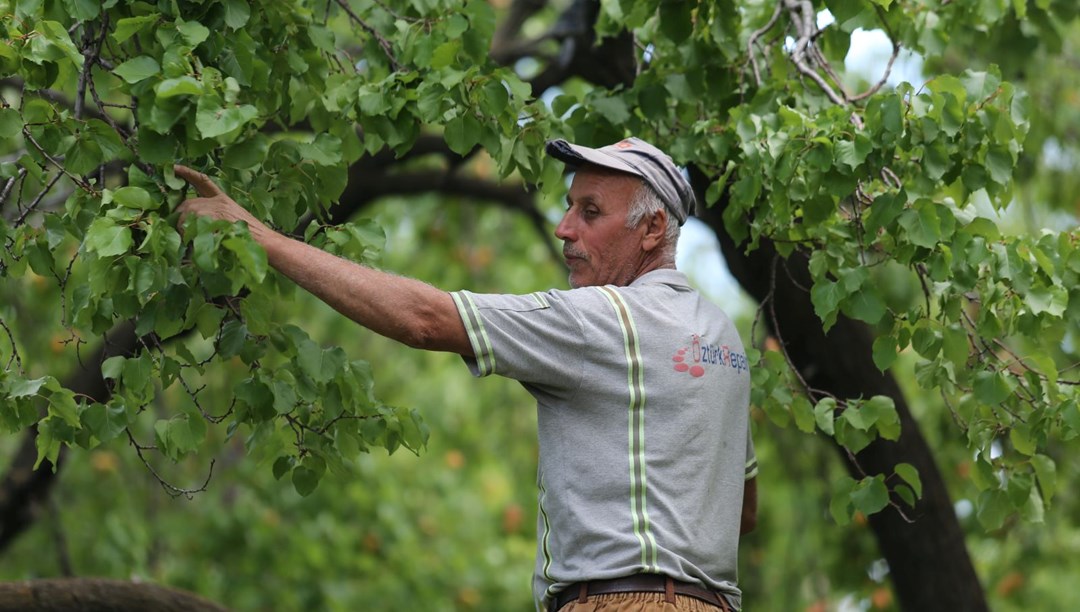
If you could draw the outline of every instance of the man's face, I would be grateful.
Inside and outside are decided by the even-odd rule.
[[[627,286],[635,277],[643,260],[642,238],[647,224],[640,222],[636,228],[626,228],[626,218],[632,196],[643,183],[631,175],[585,166],[577,170],[567,197],[567,209],[555,232],[556,237],[564,241],[564,256],[570,271],[569,282],[573,288],[608,284]]]

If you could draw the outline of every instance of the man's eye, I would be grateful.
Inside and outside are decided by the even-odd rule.
[[[598,216],[599,215],[599,211],[595,209],[586,209],[583,213],[583,215],[590,218],[594,218]]]

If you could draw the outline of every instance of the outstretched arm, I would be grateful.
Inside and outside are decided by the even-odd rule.
[[[450,295],[423,282],[379,271],[341,258],[272,230],[229,197],[206,175],[181,165],[175,165],[175,173],[194,187],[199,197],[186,200],[177,209],[181,214],[181,222],[189,213],[227,221],[245,221],[254,239],[265,249],[270,265],[341,313],[375,332],[416,348],[453,352],[467,356],[474,355],[466,331]]]

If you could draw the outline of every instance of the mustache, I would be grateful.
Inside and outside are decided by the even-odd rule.
[[[578,258],[587,260],[586,254],[584,252],[568,246],[564,246],[563,251],[564,258]]]

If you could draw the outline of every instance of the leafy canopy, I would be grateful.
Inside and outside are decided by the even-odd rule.
[[[1060,37],[1077,12],[1070,2],[831,0],[817,3],[601,1],[598,34],[634,33],[636,76],[611,90],[572,82],[545,103],[520,74],[488,57],[496,20],[491,4],[482,1],[416,0],[392,8],[378,1],[288,1],[250,5],[239,0],[132,2],[41,1],[1,3],[0,77],[4,80],[0,133],[4,150],[0,265],[5,283],[37,277],[55,288],[54,315],[73,339],[100,337],[123,321],[133,321],[142,349],[99,364],[112,392],[104,402],[77,395],[44,366],[23,361],[14,309],[0,309],[9,341],[0,386],[0,426],[10,433],[37,426],[39,458],[55,462],[62,444],[89,448],[126,435],[139,453],[153,449],[175,462],[207,446],[207,428],[221,425],[303,493],[312,491],[323,473],[369,447],[422,447],[428,433],[415,411],[387,406],[374,397],[368,364],[316,343],[300,327],[274,320],[274,304],[291,297],[294,288],[268,269],[265,255],[243,227],[192,219],[178,232],[172,211],[183,196],[170,164],[183,159],[217,177],[235,198],[273,226],[343,255],[371,264],[382,245],[382,231],[368,221],[335,224],[331,211],[349,183],[348,167],[362,158],[387,154],[406,159],[421,136],[435,134],[458,156],[482,150],[498,176],[558,189],[560,166],[541,155],[545,139],[562,135],[586,144],[604,144],[632,133],[650,139],[710,178],[704,200],[723,203],[727,230],[751,248],[768,238],[787,256],[809,253],[814,310],[827,330],[841,313],[875,327],[874,362],[885,371],[907,350],[920,356],[914,374],[921,387],[939,391],[975,457],[985,525],[994,528],[1012,511],[1037,520],[1055,493],[1055,465],[1045,448],[1080,433],[1074,339],[1079,305],[1080,246],[1075,232],[1009,233],[1001,215],[1018,197],[1015,178],[1032,122],[1029,97],[990,66],[939,73],[924,84],[869,88],[857,95],[826,69],[842,60],[855,28],[881,28],[895,44],[935,60],[947,57],[950,33],[959,25],[990,31],[1021,20],[1034,36]],[[896,410],[889,398],[840,399],[810,389],[779,350],[753,349],[754,401],[775,423],[834,438],[851,451],[901,435]],[[894,471],[840,484],[831,508],[837,520],[880,510],[894,497],[910,504],[921,494],[919,475],[904,463]],[[238,361],[246,370],[223,401],[200,391],[200,380],[209,369]],[[818,32],[813,17],[827,7],[837,21]],[[920,299],[900,298],[890,284],[916,286]],[[177,397],[161,415],[150,409],[165,394]]]

